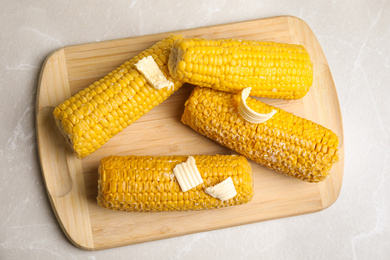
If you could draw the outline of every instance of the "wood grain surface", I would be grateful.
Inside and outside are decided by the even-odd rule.
[[[327,61],[319,43],[308,25],[300,19],[289,16],[283,16],[214,26],[94,43],[65,47],[51,54],[46,60],[42,68],[37,94],[37,128],[38,148],[41,166],[49,198],[59,223],[70,241],[78,247],[88,250],[104,249],[222,228],[319,211],[326,208],[335,202],[341,189],[344,163],[343,131],[341,114],[336,90]],[[91,83],[99,79],[132,57],[171,33],[176,33],[191,37],[220,38],[233,38],[303,44],[310,54],[314,65],[314,82],[310,91],[303,99],[292,101],[260,98],[260,100],[311,120],[333,130],[340,138],[340,161],[333,166],[330,176],[322,183],[314,184],[303,182],[267,169],[251,161],[254,178],[255,197],[248,204],[215,210],[188,212],[132,213],[111,211],[100,207],[96,204],[97,188],[97,169],[100,159],[109,155],[184,155],[207,154],[232,154],[233,152],[202,136],[180,122],[180,118],[184,109],[184,103],[194,87],[190,85],[185,85],[164,102],[110,140],[97,151],[81,160],[76,159],[57,129],[52,116],[53,108]]]

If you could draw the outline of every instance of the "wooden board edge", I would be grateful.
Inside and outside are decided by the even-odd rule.
[[[41,108],[43,108],[40,98],[41,98],[42,87],[44,80],[44,74],[49,72],[52,68],[49,68],[50,64],[54,58],[62,58],[65,62],[64,55],[64,48],[59,48],[48,55],[44,61],[39,76],[36,95],[35,116],[35,125],[36,123],[35,131],[37,143],[37,148],[38,152],[39,162],[46,191],[48,197],[55,216],[59,224],[65,235],[72,244],[79,248],[86,250],[95,250],[93,246],[93,240],[91,227],[89,224],[90,230],[90,235],[86,237],[91,238],[87,241],[80,241],[80,239],[76,239],[76,235],[72,232],[69,232],[67,223],[63,220],[67,218],[65,218],[64,213],[59,212],[58,208],[58,200],[64,197],[56,197],[51,194],[48,185],[47,181],[46,170],[43,164],[42,159],[42,148],[41,146],[39,121],[41,120],[42,116],[40,112]],[[70,191],[63,196],[66,197]],[[88,222],[89,220],[89,213],[88,215]],[[48,104],[43,104],[44,105],[50,105]],[[80,176],[83,178],[83,175]]]
[[[206,232],[216,231],[229,228],[234,228],[247,225],[278,219],[294,217],[307,214],[312,214],[320,212],[324,209],[321,208],[313,210],[313,209],[296,213],[289,213],[277,215],[278,216],[267,217],[260,220],[253,220],[238,222],[240,223],[222,225],[215,228],[202,228],[192,231],[184,231],[180,233],[171,234],[167,233],[151,239],[150,238],[140,239],[136,241],[130,242],[127,241],[123,243],[111,244],[106,246],[97,244],[93,250],[96,251],[127,246],[135,245],[144,243],[157,241],[167,239],[188,235],[196,234]]]
[[[56,210],[53,206],[53,202],[51,197],[48,193],[51,204],[58,220],[68,239],[77,247],[86,250],[98,250],[107,248],[111,247],[106,247],[102,248],[98,247],[85,247],[81,245],[74,240],[69,235],[62,224],[62,223],[58,218]],[[299,18],[292,16],[278,16],[274,17],[270,17],[266,18],[256,19],[245,21],[237,22],[215,25],[196,28],[197,29],[206,28],[225,25],[234,24],[246,23],[254,21],[270,19],[275,18],[284,18],[288,19],[292,18],[300,20],[307,25],[304,21]],[[331,205],[336,201],[338,196],[340,192],[341,186],[338,192],[333,201],[323,198],[323,209],[313,211],[313,210],[296,214],[297,215],[312,213],[323,210]],[[171,32],[159,33],[154,34],[137,36],[128,38],[105,41],[106,42],[125,40],[139,38],[147,36],[156,37],[159,35],[165,35],[169,33],[175,33],[175,31]],[[42,73],[46,64],[44,63],[39,79],[37,95],[37,98],[39,98],[41,78]],[[295,215],[285,215],[287,216],[280,216],[263,220],[264,221],[273,219],[286,217],[295,216]],[[143,242],[153,241],[178,236],[176,235],[174,236],[168,236],[163,238],[159,238],[154,240],[148,240]],[[202,231],[196,231],[184,234],[190,234],[208,231],[214,230],[216,229],[209,229]],[[233,226],[235,226],[248,224],[260,222],[258,221],[253,221],[246,223],[241,223]],[[327,187],[323,186],[321,189],[321,195],[327,191]],[[344,146],[342,146],[342,153],[339,154],[342,155],[344,160]],[[180,30],[180,32],[193,30],[194,28],[190,29]],[[87,44],[74,45],[76,46],[92,44],[96,43],[85,43]],[[343,169],[344,161],[343,163],[341,169],[341,179]],[[37,108],[39,108],[39,104],[37,100]],[[48,60],[53,53],[47,57]],[[39,109],[37,109],[36,116],[38,113]],[[42,164],[41,166],[42,172],[43,172]],[[341,112],[339,108],[340,115],[341,117]],[[339,182],[342,183],[342,178]],[[331,185],[329,182],[327,186]],[[312,37],[315,37],[314,33]],[[336,102],[339,102],[338,98]],[[226,226],[227,228],[232,226]],[[136,243],[142,243],[141,241]],[[68,47],[64,47],[63,49]],[[220,229],[225,227],[221,227]],[[39,140],[38,143],[39,146]]]
[[[119,42],[131,40],[136,40],[140,38],[161,38],[165,37],[170,34],[180,34],[188,32],[194,30],[211,28],[221,26],[237,25],[247,23],[272,19],[279,19],[298,18],[294,16],[286,15],[281,15],[277,16],[273,16],[255,19],[233,22],[203,26],[194,28],[182,29],[177,29],[177,30],[161,32],[142,35],[133,36],[122,38],[113,39],[101,41],[84,43],[78,44],[70,45],[63,47],[66,50],[75,47],[82,47],[90,45],[101,44],[107,43],[108,44],[115,42]]]
[[[330,71],[329,65],[322,47],[313,31],[310,27],[305,21],[300,18],[293,16],[287,16],[289,27],[293,23],[297,23],[304,27],[306,31],[310,32],[312,38],[314,39],[316,46],[322,54],[322,58],[326,64],[329,69],[328,76],[332,83],[332,87],[331,91],[335,97],[336,105],[337,106],[336,110],[340,119],[340,131],[338,132],[339,138],[341,142],[339,146],[339,154],[340,152],[339,161],[332,168],[333,173],[337,172],[337,175],[332,175],[327,178],[323,183],[319,183],[319,187],[322,201],[322,210],[327,209],[336,202],[340,194],[342,188],[342,184],[344,167],[344,130],[340,105],[336,87],[333,77],[332,73]]]

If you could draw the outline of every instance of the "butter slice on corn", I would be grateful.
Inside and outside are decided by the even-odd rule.
[[[178,211],[212,209],[241,204],[251,201],[254,193],[251,166],[245,157],[237,155],[194,155],[198,170],[203,180],[197,187],[183,192],[176,178],[173,174],[173,169],[179,164],[188,160],[188,156],[112,156],[106,157],[101,160],[98,172],[98,193],[97,200],[99,205],[105,208],[115,210],[135,212]],[[216,185],[230,177],[237,191],[237,195],[231,199],[223,201],[207,194],[204,188]]]
[[[274,110],[278,111],[271,119],[261,124],[255,124],[245,121],[240,115],[237,108],[240,101],[240,95],[228,93],[207,88],[196,87],[185,104],[185,109],[181,121],[199,133],[236,152],[266,167],[304,181],[311,182],[317,182],[322,181],[329,175],[331,167],[339,160],[339,153],[338,148],[339,140],[336,134],[329,129],[306,119],[296,116],[281,109],[271,106],[252,98],[247,99],[248,106],[256,112],[265,114]]]
[[[265,122],[271,118],[277,111],[274,109],[270,112],[266,114],[258,113],[256,112],[252,109],[246,104],[246,100],[249,96],[249,94],[251,89],[250,87],[242,90],[241,95],[241,97],[238,109],[240,114],[246,121],[257,124]]]
[[[234,186],[233,179],[230,177],[218,184],[210,187],[205,188],[205,192],[211,196],[219,199],[223,201],[229,200],[237,195],[237,192]]]
[[[154,60],[152,56],[148,56],[138,61],[139,62],[135,64],[136,67],[142,74],[151,85],[158,90],[160,89],[167,88],[169,89],[174,87],[174,83],[166,79],[165,75],[163,73],[159,68],[157,64]]]
[[[194,158],[195,157],[189,156],[187,161],[177,165],[176,166],[173,170],[173,172],[175,176],[178,181],[182,191],[185,192],[197,186],[202,183],[203,183],[203,180],[196,165],[196,162]]]
[[[173,35],[160,41],[123,64],[119,67],[106,75],[106,76],[90,85],[83,90],[66,100],[55,108],[53,114],[57,125],[70,144],[78,158],[82,158],[93,152],[104,144],[111,138],[145,114],[153,108],[161,103],[182,86],[183,82],[172,78],[169,74],[167,64],[170,51],[175,40],[182,38],[181,36]],[[168,80],[174,83],[174,87],[169,88],[157,89],[151,86],[145,78],[137,69],[135,65],[140,60],[146,57],[152,57]]]

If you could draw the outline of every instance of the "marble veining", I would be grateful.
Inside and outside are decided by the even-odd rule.
[[[353,1],[289,1],[285,0],[213,1],[159,1],[119,0],[114,2],[69,0],[64,2],[15,0],[0,2],[0,94],[0,163],[1,167],[0,194],[0,259],[390,259],[390,253],[390,153],[390,76],[390,1],[384,0],[368,1],[361,0]],[[38,160],[35,130],[35,99],[40,70],[44,60],[54,50],[70,45],[108,40],[168,31],[269,17],[278,15],[294,15],[306,21],[317,37],[328,60],[338,93],[344,124],[345,165],[343,185],[340,196],[334,205],[323,211],[316,213],[194,234],[124,247],[94,252],[83,251],[70,244],[58,224],[48,200]]]

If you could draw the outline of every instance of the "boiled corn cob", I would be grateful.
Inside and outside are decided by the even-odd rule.
[[[99,205],[108,209],[124,211],[152,212],[157,211],[179,211],[209,209],[219,208],[227,206],[241,204],[249,202],[253,196],[253,184],[251,168],[246,158],[236,155],[217,155],[213,156],[205,155],[194,156],[196,165],[203,179],[203,183],[183,193],[173,173],[175,166],[186,161],[189,156],[111,156],[102,159],[99,167],[98,190],[97,200]],[[215,185],[227,179],[228,177],[232,178],[237,194],[226,202],[206,194],[204,188]]]
[[[326,178],[332,166],[339,158],[337,135],[330,130],[320,125],[249,97],[246,101],[249,107],[259,113],[267,114],[273,110],[278,111],[267,121],[260,124],[255,124],[245,121],[238,112],[238,105],[240,101],[240,95],[217,91],[207,88],[196,87],[190,97],[185,104],[185,110],[181,120],[199,133],[212,139],[218,143],[237,152],[254,161],[271,169],[308,182],[319,182]]]
[[[69,142],[74,150],[77,157],[82,158],[99,148],[111,138],[138,119],[143,115],[162,102],[182,86],[182,82],[172,78],[169,74],[167,64],[169,55],[173,42],[182,37],[173,35],[158,42],[150,48],[142,52],[113,71],[98,81],[97,81],[56,107],[53,113],[58,127]],[[151,86],[134,66],[138,61],[147,56],[152,56],[167,79],[174,83],[174,88],[165,88],[158,90]]]
[[[198,38],[193,39],[181,39],[176,41],[173,46],[169,59],[169,71],[174,78],[196,85],[207,87],[222,91],[236,93],[247,87],[252,87],[251,95],[263,97],[289,99],[298,99],[303,97],[308,92],[313,80],[313,75],[312,64],[308,53],[304,47],[300,45],[286,44],[271,42],[258,42],[254,41],[230,39],[226,40],[209,40]]]

